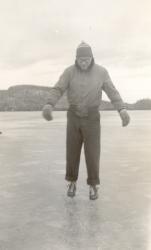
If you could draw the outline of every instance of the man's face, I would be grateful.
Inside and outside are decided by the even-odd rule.
[[[82,70],[86,71],[90,65],[92,61],[92,57],[78,57],[77,60],[78,65],[79,65]]]

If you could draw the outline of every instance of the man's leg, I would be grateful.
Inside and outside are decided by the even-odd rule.
[[[66,176],[65,178],[67,181],[76,182],[78,178],[79,168],[80,161],[80,157],[83,139],[80,128],[79,119],[79,118],[70,111],[68,111],[67,116],[67,131],[66,150]]]
[[[88,177],[87,182],[88,185],[95,186],[99,184],[100,184],[99,174],[100,154],[100,115],[98,112],[97,114],[89,118],[88,119],[85,123],[83,127],[84,143],[84,148],[86,161]]]

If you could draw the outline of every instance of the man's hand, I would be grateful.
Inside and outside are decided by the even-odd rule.
[[[126,109],[123,109],[119,111],[120,116],[122,121],[122,126],[124,127],[128,125],[130,121],[130,117]]]
[[[44,118],[45,119],[48,121],[54,120],[53,119],[52,113],[53,109],[52,105],[48,104],[47,104],[43,107],[42,114],[42,115]]]

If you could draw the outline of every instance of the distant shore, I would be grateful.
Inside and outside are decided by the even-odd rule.
[[[8,90],[0,90],[0,111],[40,111],[47,102],[49,98],[49,94],[51,89],[51,87],[46,87],[31,85],[18,85],[10,87]],[[151,99],[147,98],[142,98],[141,100],[137,100],[134,104],[125,103],[126,108],[129,110],[151,110]],[[55,110],[63,111],[67,110],[69,105],[68,103],[66,94],[65,93],[61,99],[60,99],[55,108]],[[102,101],[101,103],[100,110],[114,110],[114,108],[110,101]]]

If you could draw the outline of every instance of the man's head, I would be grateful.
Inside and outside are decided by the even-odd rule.
[[[90,46],[84,42],[82,42],[78,47],[76,51],[76,64],[81,70],[86,71],[91,67],[92,63],[94,60],[93,61],[93,56],[92,51]]]

